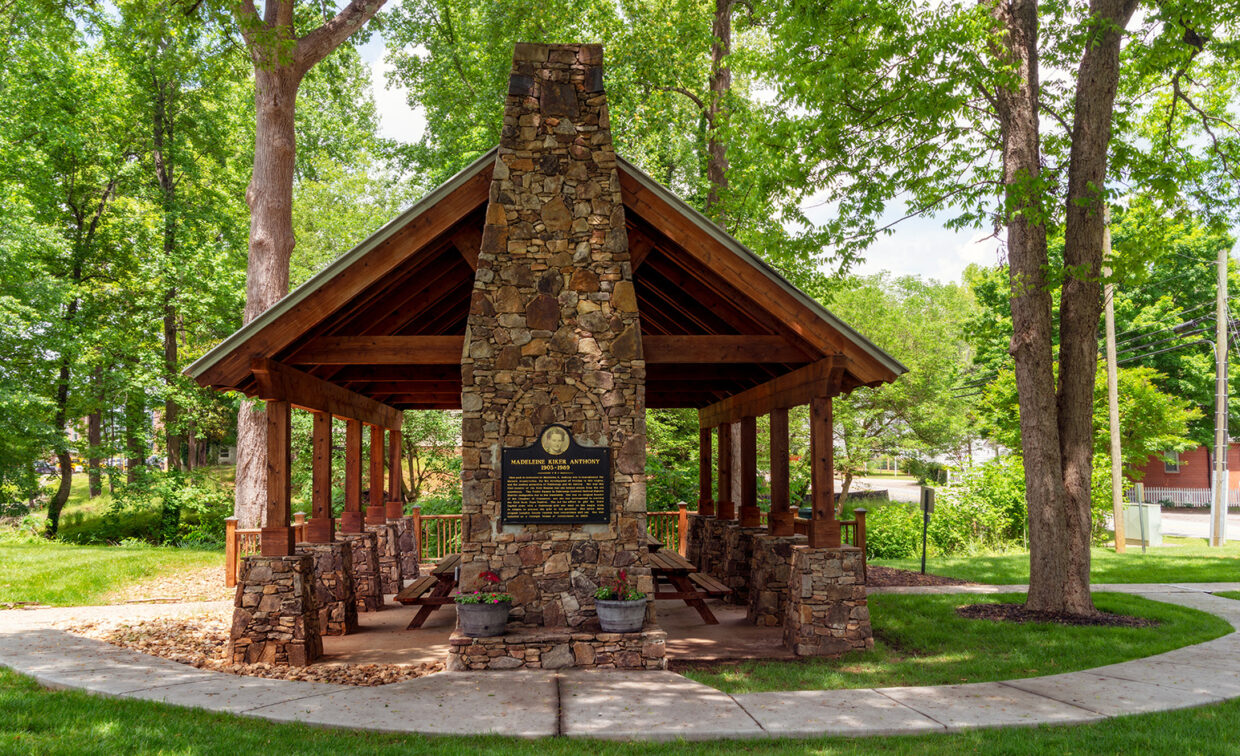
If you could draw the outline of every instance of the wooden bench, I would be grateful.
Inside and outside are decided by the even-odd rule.
[[[732,593],[732,589],[725,585],[717,579],[704,573],[696,572],[689,575],[690,581],[709,596],[713,598],[719,598]]]
[[[421,598],[432,591],[439,581],[438,578],[432,575],[427,575],[418,578],[395,596],[395,601],[404,604],[413,604],[415,599]]]

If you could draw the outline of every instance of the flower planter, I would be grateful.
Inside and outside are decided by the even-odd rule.
[[[460,631],[469,637],[491,637],[503,635],[506,630],[506,625],[511,607],[511,601],[491,604],[486,603],[466,604],[458,604],[457,609]]]
[[[646,610],[647,598],[643,596],[641,600],[629,601],[596,599],[596,610],[602,631],[612,633],[628,633],[639,632],[643,627]]]

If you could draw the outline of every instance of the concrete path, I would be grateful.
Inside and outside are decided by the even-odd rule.
[[[1210,516],[1208,507],[1199,511],[1171,510],[1163,510],[1161,514],[1161,531],[1163,536],[1170,536],[1208,538],[1210,529]],[[1230,540],[1240,537],[1240,514],[1229,514],[1227,523],[1226,534]]]
[[[1186,708],[1240,697],[1240,633],[1163,654],[1085,671],[1019,680],[951,686],[781,692],[729,695],[671,672],[614,672],[590,670],[442,673],[374,689],[250,678],[200,670],[55,630],[53,623],[68,619],[161,616],[220,608],[216,605],[94,607],[0,612],[0,663],[53,688],[74,688],[102,695],[156,701],[266,719],[334,727],[433,734],[501,734],[523,737],[557,736],[634,740],[847,736],[940,732],[982,727],[1083,723],[1121,715]],[[1094,586],[1096,590],[1122,591],[1213,613],[1240,629],[1240,602],[1211,595],[1215,590],[1240,590],[1240,583]],[[888,592],[993,593],[1025,590],[1023,586],[951,586],[913,589],[884,589]]]

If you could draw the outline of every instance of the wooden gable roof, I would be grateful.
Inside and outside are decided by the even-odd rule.
[[[493,149],[232,335],[186,370],[202,385],[268,398],[273,374],[347,391],[339,395],[396,409],[455,408],[460,406],[462,348],[495,153]],[[833,394],[891,381],[907,369],[787,281],[757,256],[636,167],[621,159],[618,165],[647,365],[647,407],[709,407],[780,378],[784,383],[821,380],[830,368]],[[367,404],[368,417],[379,411]]]

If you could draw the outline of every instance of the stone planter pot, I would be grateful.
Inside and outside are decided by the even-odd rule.
[[[511,607],[511,601],[497,604],[456,604],[460,629],[467,637],[491,637],[503,635],[506,630],[506,625]]]
[[[595,599],[596,609],[602,631],[612,633],[628,633],[639,632],[642,628],[646,611],[647,597],[634,601],[607,600]]]

